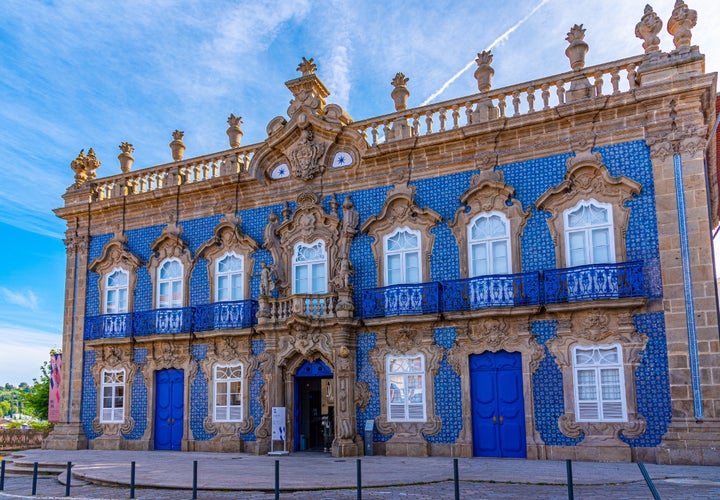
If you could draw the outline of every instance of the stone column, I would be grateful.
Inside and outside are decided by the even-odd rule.
[[[357,435],[357,420],[354,399],[354,390],[356,378],[356,344],[351,340],[349,332],[345,331],[338,334],[334,337],[335,347],[334,351],[335,363],[335,437],[332,448],[333,456],[339,457],[356,456],[361,454],[362,442]]]

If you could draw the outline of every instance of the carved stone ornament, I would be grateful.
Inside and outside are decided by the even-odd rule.
[[[189,288],[190,278],[194,261],[188,243],[182,238],[183,228],[174,223],[170,223],[163,230],[161,234],[151,245],[151,249],[153,253],[147,263],[147,266],[153,286],[153,308],[157,307],[158,268],[166,261],[172,259],[179,261],[183,269],[183,305],[189,304]]]
[[[282,365],[286,364],[288,360],[298,355],[303,358],[309,359],[311,354],[316,353],[320,353],[330,360],[333,360],[333,342],[330,335],[321,331],[319,328],[311,328],[301,323],[294,323],[291,327],[290,334],[280,338],[278,348],[277,361],[278,365]]]
[[[646,134],[646,143],[650,148],[650,152],[651,158],[665,161],[668,157],[678,154],[689,156],[691,157],[703,152],[706,144],[708,128],[705,126],[690,124],[682,128],[671,128],[671,130],[663,130]]]
[[[264,350],[257,358],[264,383],[261,386],[258,398],[262,411],[262,416],[260,422],[255,429],[255,436],[260,439],[265,439],[270,436],[271,428],[271,410],[269,400],[268,389],[274,382],[273,378],[276,366],[276,357],[274,353],[268,350]]]
[[[217,269],[217,261],[227,255],[232,255],[242,258],[244,275],[243,292],[243,297],[250,298],[250,281],[249,276],[254,268],[253,253],[260,248],[258,243],[251,237],[243,233],[241,217],[233,213],[223,217],[214,229],[214,236],[200,246],[197,252],[197,258],[203,258],[207,260],[207,269],[210,297],[216,297],[215,289],[216,283],[215,277]]]
[[[371,400],[372,394],[367,383],[363,381],[355,382],[354,399],[354,405],[364,411]]]
[[[580,444],[585,446],[619,443],[620,434],[627,438],[637,438],[646,431],[646,422],[643,416],[637,413],[637,406],[635,384],[635,374],[648,340],[647,335],[636,332],[630,311],[615,311],[611,314],[599,309],[575,312],[571,320],[557,329],[557,336],[546,343],[547,348],[562,372],[565,401],[565,413],[558,421],[561,432],[571,438],[585,437]],[[575,347],[611,346],[619,345],[622,351],[623,371],[627,412],[627,422],[577,422],[575,414],[575,397],[573,377],[573,353]]]
[[[77,157],[71,163],[71,167],[75,174],[75,187],[79,187],[88,181],[93,181],[96,177],[96,170],[101,166],[101,162],[96,157],[93,149],[90,148],[87,155],[85,155],[84,150],[81,150]]]
[[[697,12],[687,6],[683,0],[676,0],[672,14],[667,24],[667,30],[673,37],[674,44],[677,50],[689,48],[691,44],[691,29],[697,24]]]
[[[643,49],[645,50],[645,54],[649,54],[659,52],[660,38],[656,35],[662,30],[663,22],[654,11],[652,7],[649,4],[645,6],[644,13],[640,21],[635,28],[635,36],[643,40]]]
[[[168,145],[171,149],[172,157],[174,161],[181,161],[183,158],[184,151],[186,147],[183,141],[184,132],[176,129],[172,134],[174,140]]]
[[[300,138],[295,146],[289,152],[289,158],[292,172],[294,176],[303,180],[308,181],[324,172],[325,167],[322,162],[325,152],[326,144],[314,141],[312,128],[302,129]]]
[[[547,221],[556,249],[556,260],[558,268],[565,268],[566,256],[563,213],[581,202],[593,199],[602,203],[609,203],[612,207],[613,224],[616,259],[619,263],[625,260],[626,247],[625,242],[630,210],[624,203],[641,192],[642,185],[625,176],[612,177],[603,163],[601,154],[596,152],[577,155],[566,160],[567,168],[564,181],[557,186],[546,191],[536,202],[536,209],[550,212],[551,216]]]
[[[259,361],[252,355],[249,337],[219,337],[209,342],[206,358],[199,363],[207,382],[208,392],[208,408],[210,413],[203,421],[203,428],[207,433],[216,434],[212,439],[220,442],[220,448],[224,451],[241,451],[240,447],[241,439],[238,434],[246,434],[252,432],[255,426],[254,420],[250,413],[250,389]],[[214,377],[215,369],[217,365],[228,366],[242,365],[241,397],[242,405],[242,417],[240,421],[229,422],[215,421],[212,414],[215,398],[215,388]]]
[[[474,72],[474,76],[477,81],[478,89],[481,92],[486,92],[490,90],[492,77],[494,74],[494,69],[490,66],[493,59],[492,53],[489,51],[484,51],[477,54],[476,63],[478,67]]]
[[[423,449],[429,454],[428,444],[424,436],[431,436],[437,434],[442,429],[442,420],[435,413],[435,379],[444,350],[432,342],[432,329],[416,330],[413,335],[404,327],[391,327],[386,334],[386,339],[393,339],[392,344],[380,345],[369,353],[369,358],[379,380],[380,394],[380,416],[376,418],[376,426],[379,432],[387,435],[392,434],[392,438],[386,443],[386,449],[389,455],[395,454],[392,450],[396,446],[400,451],[411,445],[423,455]],[[387,392],[387,370],[386,365],[388,356],[411,356],[419,354],[423,356],[425,369],[426,413],[426,420],[422,422],[398,422],[388,421],[389,410],[387,406],[388,397]]]
[[[122,142],[119,146],[121,152],[118,156],[122,173],[129,173],[131,170],[132,164],[134,161],[134,157],[131,155],[134,150],[133,145],[127,142]]]
[[[289,116],[293,117],[302,107],[314,113],[323,114],[325,106],[325,100],[330,94],[327,88],[319,78],[316,73],[317,67],[314,63],[314,59],[307,59],[303,57],[301,63],[297,66],[297,71],[301,72],[302,77],[286,82],[286,86],[293,93],[294,99],[290,101],[290,106],[287,111]]]
[[[109,274],[118,269],[127,273],[128,277],[128,310],[132,312],[133,308],[134,291],[137,278],[137,271],[143,264],[142,260],[130,251],[127,246],[128,236],[122,233],[115,233],[114,235],[103,248],[101,255],[90,263],[89,270],[99,274],[98,285],[100,301],[100,311],[105,311],[105,291],[106,279]]]
[[[388,191],[385,203],[379,215],[369,217],[360,230],[374,238],[372,245],[373,253],[377,267],[378,286],[385,286],[385,269],[383,251],[383,239],[399,229],[403,228],[419,232],[421,237],[421,272],[420,281],[426,281],[430,274],[430,258],[434,242],[435,235],[430,232],[442,218],[439,214],[431,209],[419,208],[415,202],[415,187],[401,182]]]
[[[471,223],[481,214],[490,215],[494,214],[503,216],[509,223],[510,245],[510,253],[509,258],[513,272],[519,272],[521,251],[520,244],[523,229],[530,215],[530,211],[523,210],[522,203],[514,196],[515,192],[514,188],[503,182],[503,175],[501,171],[494,171],[488,170],[472,176],[470,182],[470,186],[460,198],[461,207],[456,211],[454,219],[449,225],[460,249],[460,274],[463,279],[469,277],[468,246],[468,233]]]
[[[238,117],[231,113],[227,120],[229,126],[226,132],[229,140],[229,144],[231,148],[236,148],[240,146],[243,133],[241,129],[242,121],[242,117]]]
[[[565,55],[569,58],[571,67],[573,71],[578,71],[584,68],[585,62],[585,56],[588,50],[588,44],[584,40],[586,30],[584,29],[582,24],[579,25],[575,24],[567,34],[566,41],[568,41],[570,45],[566,48]]]
[[[410,80],[404,74],[399,72],[395,76],[392,81],[393,91],[391,92],[391,96],[394,102],[396,112],[397,111],[401,111],[407,109],[407,103],[410,93],[407,87],[407,82]]]
[[[102,440],[107,440],[116,442],[122,440],[122,435],[131,433],[135,423],[131,416],[131,400],[132,388],[138,368],[133,359],[133,351],[130,345],[111,344],[99,348],[95,364],[91,367],[91,371],[98,394],[102,394],[103,376],[104,371],[124,371],[124,402],[123,406],[124,416],[122,422],[104,423],[101,418],[103,398],[98,396],[96,415],[91,424],[94,432],[101,435],[97,444],[99,448],[103,448]]]

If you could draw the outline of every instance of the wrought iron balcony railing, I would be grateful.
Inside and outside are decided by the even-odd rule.
[[[85,340],[93,340],[101,338],[123,338],[131,335],[132,327],[132,313],[124,313],[120,314],[107,314],[103,315],[86,317],[84,335]]]
[[[562,269],[548,270],[543,273],[544,303],[549,304],[590,300],[641,297],[645,295],[642,261],[635,261],[609,264],[595,264]]]
[[[386,287],[362,290],[360,309],[363,318],[371,318],[387,316],[427,314],[439,313],[440,309],[440,284],[436,282],[426,283],[395,285]]]
[[[466,311],[498,307],[512,307],[534,305],[540,304],[540,272],[518,274],[482,276],[464,279],[442,282],[442,312]]]
[[[222,329],[248,328],[252,326],[256,323],[256,316],[258,308],[258,302],[251,300],[245,300],[243,301],[238,301],[218,302],[196,306],[194,312],[194,322],[193,327],[194,331],[202,331]]]
[[[193,307],[186,307],[184,308],[168,308],[137,312],[133,312],[133,336],[141,336],[157,334],[166,334],[187,333],[192,331]]]

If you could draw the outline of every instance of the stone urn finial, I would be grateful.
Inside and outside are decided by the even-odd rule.
[[[117,156],[120,163],[121,171],[124,173],[130,173],[132,165],[134,161],[134,157],[131,155],[134,150],[133,145],[127,142],[122,142],[119,146],[121,153]]]
[[[697,24],[697,12],[689,8],[683,0],[676,0],[672,14],[667,24],[667,30],[673,37],[673,41],[676,49],[689,48],[691,44],[691,29]]]
[[[71,168],[75,174],[75,185],[79,186],[83,184],[87,181],[86,164],[86,157],[84,153],[84,148],[79,153],[77,157],[71,162]]]
[[[184,132],[176,129],[172,134],[174,140],[169,144],[172,152],[172,156],[174,161],[180,161],[182,160],[185,148],[185,144],[182,140],[184,136]]]
[[[399,111],[407,109],[407,103],[410,93],[406,86],[406,85],[409,80],[403,73],[397,72],[391,83],[395,87],[391,93],[391,96],[394,101],[396,111]]]
[[[565,54],[569,58],[571,67],[573,71],[578,71],[584,68],[585,62],[585,56],[589,48],[587,43],[584,40],[586,30],[584,29],[582,24],[579,25],[575,24],[567,34],[566,40],[570,43],[569,47],[566,49]]]
[[[644,14],[635,28],[635,36],[643,40],[643,47],[645,51],[645,54],[649,54],[659,52],[660,39],[657,35],[661,30],[663,25],[662,21],[649,4],[645,6]]]
[[[484,51],[480,53],[479,52],[476,61],[478,67],[475,72],[474,75],[477,81],[479,92],[485,92],[491,89],[491,80],[494,74],[494,70],[490,65],[493,59],[492,53],[489,51]]]
[[[96,177],[96,170],[100,167],[101,163],[97,158],[92,147],[88,151],[87,157],[85,159],[87,179],[89,181],[93,181]]]
[[[242,121],[242,117],[237,117],[231,113],[227,120],[229,127],[226,131],[229,139],[229,143],[231,148],[236,148],[240,146],[243,133],[240,127],[243,123]]]
[[[314,58],[307,59],[303,57],[301,62],[298,66],[296,70],[301,72],[302,76],[308,76],[313,74],[317,71],[317,66],[314,62]]]

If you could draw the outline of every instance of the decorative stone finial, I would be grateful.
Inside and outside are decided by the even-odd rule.
[[[407,101],[410,93],[406,86],[406,85],[409,80],[402,72],[397,72],[391,83],[395,87],[391,93],[391,96],[394,101],[396,111],[399,111],[407,109]]]
[[[489,51],[483,51],[478,54],[476,61],[478,67],[475,72],[474,75],[478,83],[478,90],[481,92],[485,92],[491,89],[491,80],[494,73],[494,69],[490,65],[493,59],[492,53]]]
[[[119,146],[121,153],[117,156],[120,163],[121,170],[123,173],[127,173],[131,171],[132,164],[134,161],[134,157],[131,155],[134,150],[133,145],[127,142],[122,142]]]
[[[298,66],[296,70],[301,72],[302,76],[307,76],[311,75],[315,73],[318,67],[314,63],[314,58],[307,59],[303,57],[301,62]]]
[[[683,0],[676,0],[672,14],[667,24],[667,30],[673,37],[673,41],[676,49],[689,48],[691,44],[691,29],[697,24],[697,12],[689,8]]]
[[[96,170],[100,167],[101,163],[95,155],[94,151],[91,147],[86,156],[83,148],[75,159],[71,163],[71,167],[75,174],[75,185],[79,187],[86,182],[94,180],[96,176]]]
[[[577,71],[583,69],[585,64],[585,56],[589,48],[587,43],[584,40],[586,30],[584,29],[582,24],[579,25],[575,24],[567,34],[566,41],[568,41],[570,45],[565,52],[566,56],[569,58],[571,67],[573,71]]]
[[[185,146],[182,140],[184,136],[184,132],[176,129],[172,134],[174,140],[169,144],[172,152],[172,156],[174,161],[181,161],[183,157]]]
[[[87,180],[90,181],[94,180],[96,177],[96,170],[100,167],[101,163],[95,155],[93,148],[90,148],[86,158],[86,162]]]
[[[232,112],[227,121],[229,128],[225,131],[229,138],[229,143],[231,148],[236,148],[240,146],[243,133],[240,127],[243,123],[241,117],[236,117]]]
[[[644,14],[635,28],[635,36],[643,40],[643,46],[646,55],[659,51],[660,38],[656,35],[661,31],[663,25],[662,21],[649,4],[645,6]]]

